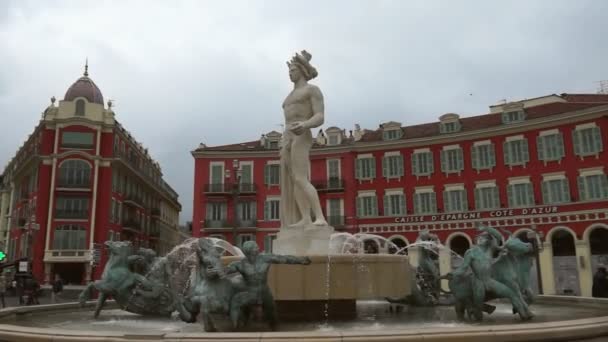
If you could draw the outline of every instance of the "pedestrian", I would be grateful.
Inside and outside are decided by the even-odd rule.
[[[2,304],[2,308],[5,308],[6,306],[5,299],[5,295],[7,288],[7,280],[5,275],[4,274],[0,274],[0,299]]]
[[[16,282],[16,295],[19,299],[19,305],[23,305],[24,303],[23,297],[24,293],[24,285],[23,278],[21,277],[19,277]]]
[[[593,297],[604,298],[608,298],[608,274],[605,266],[599,266],[597,271],[593,278],[592,295]]]
[[[60,276],[58,275],[57,275],[55,280],[52,285],[53,285],[52,292],[52,302],[55,303],[56,303],[57,298],[59,297],[63,290],[63,282]]]

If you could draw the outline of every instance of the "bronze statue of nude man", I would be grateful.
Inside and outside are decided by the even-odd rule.
[[[311,55],[303,49],[302,53],[297,53],[287,64],[289,68],[289,76],[295,87],[284,100],[283,105],[285,120],[285,129],[282,139],[280,155],[280,180],[281,190],[280,215],[282,228],[306,228],[328,225],[322,212],[317,191],[309,180],[310,163],[309,154],[313,141],[311,129],[318,127],[324,123],[324,102],[322,93],[318,87],[307,82],[318,75],[317,71],[310,63]],[[311,211],[316,220],[312,220]]]

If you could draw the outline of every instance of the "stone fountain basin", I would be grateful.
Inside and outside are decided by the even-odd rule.
[[[268,283],[275,299],[279,316],[284,320],[319,320],[328,315],[335,319],[353,319],[356,315],[356,300],[378,299],[389,297],[401,298],[411,293],[411,279],[413,275],[407,256],[399,255],[373,254],[341,254],[339,255],[309,255],[311,265],[273,265],[270,269]],[[223,257],[223,261],[227,264],[241,257]]]

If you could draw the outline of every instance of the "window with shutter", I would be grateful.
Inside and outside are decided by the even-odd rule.
[[[371,196],[361,196],[357,198],[358,216],[361,217],[370,217],[378,215],[377,205],[377,201],[376,196]]]
[[[595,155],[599,153],[603,150],[603,146],[601,134],[600,127],[588,127],[590,128],[578,129],[573,130],[573,136],[575,151],[576,155],[582,156]]]
[[[462,171],[464,166],[463,159],[462,148],[456,148],[454,149],[450,149],[441,151],[442,172],[447,173],[456,173]]]
[[[279,185],[280,181],[280,165],[276,164],[267,164],[265,167],[265,184],[268,185]]]
[[[279,220],[280,200],[278,199],[270,199],[265,202],[264,211],[264,218],[266,221],[270,221]]]
[[[529,160],[529,155],[527,139],[526,138],[518,140],[506,141],[504,144],[505,163],[510,166],[519,165],[525,165]]]
[[[543,199],[543,203],[548,204],[553,204],[566,203],[570,202],[570,196],[568,183],[567,179],[555,179],[553,180],[543,181],[541,185]]]
[[[512,207],[525,207],[534,205],[534,197],[532,185],[531,183],[519,183],[517,184],[509,184],[507,188],[508,192],[509,206]]]
[[[604,174],[597,174],[595,175],[591,175],[578,177],[579,196],[582,201],[601,200],[608,199],[608,177]]]
[[[385,216],[400,216],[405,215],[405,199],[403,194],[391,194],[384,196],[384,200]]]
[[[416,214],[430,214],[436,212],[436,196],[434,192],[425,192],[421,193],[416,193],[414,196],[415,202],[414,209]]]
[[[538,159],[542,161],[553,161],[560,160],[564,155],[563,139],[561,133],[546,135],[537,137],[537,147]]]
[[[387,156],[383,158],[383,176],[386,178],[396,178],[403,177],[403,157],[400,155],[396,156]]]
[[[466,195],[465,190],[448,190],[443,192],[443,196],[445,209],[446,212],[460,212],[468,210],[466,200]]]
[[[419,152],[412,154],[411,160],[412,158],[412,169],[413,173],[417,176],[428,175],[432,174],[434,170],[433,163],[432,152]]]
[[[361,158],[356,160],[356,165],[357,163],[356,169],[357,179],[362,180],[375,178],[376,176],[375,158]]]

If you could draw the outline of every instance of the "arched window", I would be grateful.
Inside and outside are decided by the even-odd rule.
[[[86,249],[86,228],[78,225],[63,225],[55,228],[54,234],[53,245],[53,250],[82,250]]]
[[[80,99],[76,101],[76,104],[75,115],[80,116],[84,116],[85,114],[85,101],[82,99]]]
[[[82,160],[73,159],[64,161],[60,166],[59,173],[59,180],[58,185],[59,187],[74,188],[86,188],[90,186],[90,181],[91,169],[90,165],[86,162]]]

